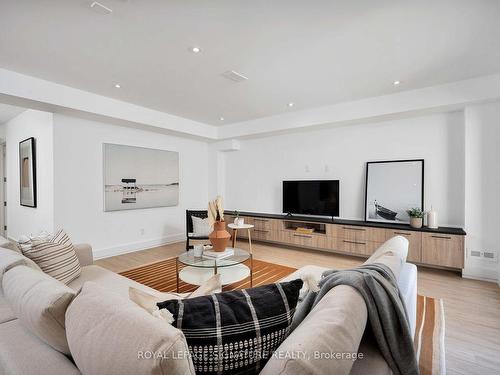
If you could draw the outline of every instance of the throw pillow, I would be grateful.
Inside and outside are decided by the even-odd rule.
[[[189,352],[183,333],[164,321],[155,318],[128,299],[105,287],[90,281],[84,283],[80,292],[69,306],[66,313],[66,334],[72,358],[81,373],[87,375],[151,375],[194,374],[194,370],[188,355],[182,355]]]
[[[75,296],[75,292],[64,284],[42,272],[23,265],[19,265],[8,270],[3,276],[2,285],[3,292],[13,312],[27,329],[53,348],[65,354],[70,354],[65,331],[65,314],[68,306]]]
[[[211,233],[212,229],[209,223],[209,219],[208,218],[204,218],[204,219],[193,216],[191,216],[192,221],[193,225],[193,234],[199,236],[207,236]]]
[[[173,326],[183,331],[187,341],[191,357],[197,374],[215,374],[226,373],[235,374],[258,373],[273,353],[287,337],[303,281],[299,279],[288,282],[215,294],[182,300],[170,300],[158,304],[159,309],[168,309],[174,316]]]
[[[61,228],[49,241],[39,241],[41,240],[32,241],[30,249],[22,249],[24,255],[34,261],[45,273],[66,284],[67,284],[81,275],[81,267],[75,251],[70,239],[66,233]]]
[[[191,293],[181,293],[165,292],[167,293],[158,292],[151,294],[139,289],[133,287],[129,287],[129,299],[134,302],[154,316],[170,323],[174,322],[173,315],[166,309],[159,309],[157,303],[167,300],[174,299],[194,298],[195,297],[207,295],[221,290],[222,286],[220,277],[220,273],[213,276],[197,289]]]

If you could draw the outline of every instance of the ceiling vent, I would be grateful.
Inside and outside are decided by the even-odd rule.
[[[248,80],[248,78],[240,73],[232,70],[231,71],[227,71],[223,73],[222,74],[223,77],[236,83],[241,82]]]
[[[102,14],[110,14],[114,11],[112,9],[96,1],[95,1],[90,4],[90,8],[96,12]]]

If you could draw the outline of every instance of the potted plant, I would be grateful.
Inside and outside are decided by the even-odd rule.
[[[209,222],[214,229],[212,233],[209,234],[209,239],[212,244],[214,251],[219,252],[225,251],[226,248],[229,243],[231,237],[230,233],[226,229],[226,224],[224,220],[224,213],[222,201],[222,197],[217,197],[216,200],[209,202],[208,207],[208,214]]]
[[[244,225],[244,218],[240,217],[240,212],[236,210],[234,211],[236,216],[235,215],[234,223],[236,226],[240,226]]]
[[[423,222],[424,212],[419,208],[412,208],[409,210],[407,210],[407,212],[410,217],[410,226],[414,228],[421,228],[423,224]]]

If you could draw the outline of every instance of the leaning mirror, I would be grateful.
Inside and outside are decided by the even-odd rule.
[[[365,211],[365,221],[401,223],[409,223],[410,219],[406,211],[412,208],[417,208],[424,209],[424,159],[418,159],[414,160],[380,161],[367,163],[366,170]]]

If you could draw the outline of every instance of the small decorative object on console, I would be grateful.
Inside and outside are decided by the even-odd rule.
[[[407,211],[407,212],[410,217],[410,226],[414,228],[421,228],[423,224],[423,220],[424,212],[419,208],[411,208],[411,209]]]
[[[224,211],[223,206],[222,199],[219,195],[214,201],[209,202],[208,209],[208,216],[210,225],[214,224],[213,225],[214,231],[208,235],[209,239],[213,246],[213,250],[218,252],[224,251],[229,243],[231,237],[230,233],[226,229],[226,224],[224,220]]]
[[[242,218],[238,215],[240,215],[239,211],[235,211],[235,214],[236,216],[234,220],[234,224],[237,226],[243,226],[244,224],[244,218]]]
[[[431,210],[427,212],[427,224],[428,228],[435,229],[439,228],[438,223],[438,217],[437,212],[433,210],[433,209],[431,205]]]
[[[296,230],[296,232],[306,234],[310,234],[314,233],[314,228],[301,227],[297,227]]]

